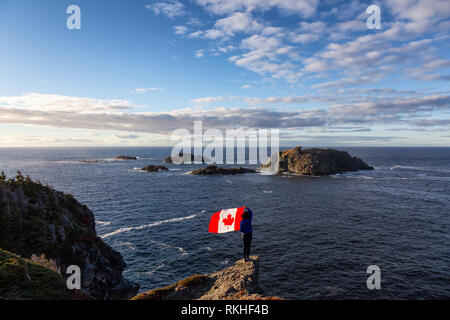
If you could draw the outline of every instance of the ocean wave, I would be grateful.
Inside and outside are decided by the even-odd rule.
[[[263,193],[271,193],[274,191],[268,190],[263,190]]]
[[[109,233],[100,236],[100,238],[104,239],[120,233],[132,231],[136,230],[140,230],[160,225],[166,223],[170,223],[175,222],[192,219],[201,214],[205,212],[205,210],[203,210],[199,213],[195,214],[189,216],[176,218],[165,220],[158,221],[153,223],[137,226],[131,227],[127,227],[121,228]]]
[[[399,165],[395,165],[391,167],[390,166],[390,170],[405,170],[422,171],[437,172],[446,173],[450,173],[450,170],[440,169],[442,168],[425,167],[415,166]]]
[[[96,224],[103,226],[107,226],[111,224],[111,222],[109,221],[98,221],[97,219]]]
[[[333,175],[329,177],[333,178],[350,179],[357,179],[376,180],[410,180],[414,178],[406,177],[384,177],[366,176],[362,175],[346,174],[339,174],[337,175]]]
[[[136,251],[136,247],[132,244],[134,243],[128,242],[120,242],[115,245],[119,246],[123,246],[126,247],[131,250],[134,251]]]
[[[188,254],[187,252],[184,248],[170,245],[162,242],[157,242],[152,240],[151,242],[165,249],[175,249],[179,251],[180,252],[182,257]]]
[[[144,274],[151,275],[157,271],[165,267],[165,264],[164,263],[160,263],[157,267],[149,271],[145,272],[146,273]]]

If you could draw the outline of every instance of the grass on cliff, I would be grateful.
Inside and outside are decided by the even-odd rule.
[[[89,299],[88,296],[77,290],[72,291],[67,288],[65,281],[60,274],[40,264],[24,258],[2,249],[0,249],[0,300],[68,300]]]

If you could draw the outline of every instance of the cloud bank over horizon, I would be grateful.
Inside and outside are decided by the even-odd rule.
[[[251,128],[278,128],[285,142],[338,145],[450,145],[449,45],[450,29],[450,7],[447,0],[406,0],[376,1],[382,10],[381,30],[369,30],[366,25],[368,4],[362,1],[316,0],[150,0],[140,8],[141,15],[135,18],[142,23],[156,23],[157,29],[143,30],[132,36],[130,32],[112,34],[120,60],[111,59],[116,67],[111,69],[103,52],[85,39],[77,39],[90,55],[79,63],[92,63],[91,68],[108,77],[99,84],[99,93],[93,93],[93,83],[82,73],[73,75],[76,85],[67,79],[60,82],[64,90],[40,76],[33,76],[39,84],[29,85],[26,75],[14,75],[24,86],[1,83],[0,89],[0,142],[4,146],[61,145],[155,145],[170,144],[170,133],[181,128],[192,129],[194,121],[202,120],[204,129]],[[157,47],[147,51],[138,46],[158,38]],[[136,49],[120,44],[135,36],[139,39]],[[88,31],[80,30],[80,36],[97,37],[93,26]],[[18,70],[22,60],[12,61]],[[111,72],[121,75],[119,79],[109,76]],[[66,79],[62,74],[56,74],[54,79]],[[154,73],[155,63],[163,72]],[[49,54],[35,50],[36,56]]]

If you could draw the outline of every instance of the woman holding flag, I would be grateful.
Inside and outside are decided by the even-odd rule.
[[[251,209],[247,207],[246,206],[242,215],[242,219],[240,223],[240,231],[243,235],[244,253],[244,260],[247,261],[250,259],[250,247],[252,239],[252,216],[253,214]]]
[[[209,227],[209,233],[226,233],[235,231],[239,231],[243,233],[244,253],[244,257],[245,261],[248,261],[250,256],[250,247],[252,240],[252,216],[253,214],[251,209],[247,207],[239,207],[241,208],[228,209],[224,209],[220,211],[213,214],[210,220]]]

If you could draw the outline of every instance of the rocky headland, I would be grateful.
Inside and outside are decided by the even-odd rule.
[[[225,168],[219,167],[215,165],[209,165],[207,167],[195,170],[191,172],[190,173],[190,174],[195,175],[231,175],[249,173],[255,173],[256,171],[251,169],[239,167],[237,168]]]
[[[3,173],[0,177],[0,248],[17,255],[24,259],[44,255],[48,259],[52,260],[61,272],[61,277],[66,277],[66,270],[69,265],[78,265],[81,270],[81,284],[82,290],[86,295],[99,299],[127,299],[138,293],[139,285],[127,280],[121,275],[126,265],[120,253],[114,250],[97,236],[94,215],[86,206],[79,203],[73,196],[60,192],[24,177],[19,172],[15,179],[7,179]],[[0,281],[0,286],[7,285]]]
[[[303,150],[301,146],[288,150],[279,152],[278,174],[288,173],[292,173],[300,175],[313,176],[322,176],[361,170],[373,170],[374,168],[368,165],[362,160],[356,157],[353,157],[346,152],[327,148],[324,149],[314,148]],[[269,167],[273,164],[270,162],[260,167],[264,169]]]
[[[258,284],[259,264],[259,256],[252,256],[250,261],[239,260],[234,265],[214,273],[208,274],[195,275],[184,279],[166,287],[156,289],[142,293],[133,298],[133,300],[270,300],[281,299],[276,297],[265,297],[263,291]]]

